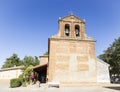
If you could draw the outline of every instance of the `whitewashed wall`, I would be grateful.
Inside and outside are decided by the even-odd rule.
[[[109,69],[109,64],[105,63],[105,62],[99,59],[97,59],[97,82],[105,83],[104,82],[110,83],[109,71],[108,67]]]
[[[7,79],[18,78],[21,73],[22,75],[22,72],[21,67],[15,67],[11,68],[8,68],[0,69],[0,79]]]

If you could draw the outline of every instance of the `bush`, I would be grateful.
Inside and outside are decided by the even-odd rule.
[[[19,78],[23,78],[23,73],[19,75]]]
[[[22,85],[22,87],[26,87],[27,86],[26,82],[23,82]]]
[[[20,78],[14,78],[16,79],[11,79],[10,82],[10,87],[12,88],[16,87],[20,87],[22,84],[22,79]]]
[[[19,76],[20,81],[21,79],[22,84],[25,82],[25,78],[23,78],[23,74],[22,74],[20,75]]]

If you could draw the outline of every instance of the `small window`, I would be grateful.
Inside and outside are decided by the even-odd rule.
[[[77,24],[75,27],[75,35],[76,37],[80,36],[80,32],[79,27]]]
[[[70,34],[70,28],[68,24],[66,24],[65,27],[65,36],[69,36]]]

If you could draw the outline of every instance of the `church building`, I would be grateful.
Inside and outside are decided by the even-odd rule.
[[[57,82],[64,86],[65,85],[78,85],[84,83],[108,83],[110,82],[109,73],[109,68],[108,70],[109,65],[103,61],[95,57],[95,47],[94,45],[96,41],[92,39],[93,38],[87,36],[85,28],[85,21],[72,14],[71,15],[61,18],[59,18],[58,23],[59,29],[57,34],[48,39],[48,56],[40,56],[40,65],[37,66],[32,69],[37,72],[38,72],[42,75],[43,74],[48,80],[48,82]]]

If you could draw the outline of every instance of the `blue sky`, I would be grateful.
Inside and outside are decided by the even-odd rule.
[[[114,39],[119,37],[120,35],[120,0],[0,0],[0,67],[1,67],[4,61],[14,53],[15,53],[22,59],[25,55],[32,56],[38,56],[42,55],[47,51],[48,47],[48,38],[57,33],[58,31],[58,18],[61,17],[67,16],[69,15],[71,11],[78,17],[86,20],[86,31],[87,35],[91,37],[95,40],[96,40],[95,46],[96,56],[103,53],[103,49],[104,51],[114,40]]]

